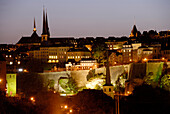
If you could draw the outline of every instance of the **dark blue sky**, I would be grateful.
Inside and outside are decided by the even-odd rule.
[[[41,36],[42,28],[42,16],[43,4],[47,8],[49,24],[51,35],[51,37],[61,37],[70,36],[78,38],[79,37],[86,37],[90,36],[94,37],[101,36],[105,37],[114,36],[127,36],[129,35],[134,23],[134,16],[136,21],[137,29],[141,31],[153,29],[158,31],[165,30],[170,30],[170,0],[0,0],[0,44],[5,43],[16,43],[23,36],[30,36],[32,33],[34,16],[36,20],[37,32]]]

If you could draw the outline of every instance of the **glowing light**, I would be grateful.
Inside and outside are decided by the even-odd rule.
[[[2,81],[2,79],[0,79],[0,84]]]
[[[68,111],[71,113],[74,111],[71,109]]]
[[[162,59],[163,60],[165,60],[164,56]]]
[[[69,107],[66,105],[63,107],[66,109]]]
[[[128,60],[131,61],[132,61],[132,59]]]
[[[144,58],[143,61],[147,61],[147,58]]]
[[[20,64],[20,61],[18,61],[18,64]]]
[[[14,62],[10,62],[10,65],[14,64],[12,63]]]
[[[30,99],[34,104],[35,100],[34,97],[31,97]]]
[[[25,68],[24,71],[24,72],[28,72]]]
[[[21,68],[18,69],[19,72],[23,72],[23,69]]]
[[[34,97],[31,97],[30,100],[33,101],[34,99]]]

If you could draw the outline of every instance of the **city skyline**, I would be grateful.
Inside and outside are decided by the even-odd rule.
[[[137,1],[133,0],[125,1],[127,0],[116,1],[106,0],[108,1],[97,0],[93,0],[79,1],[75,0],[69,1],[62,1],[56,0],[58,1],[50,0],[52,1],[42,0],[35,1],[31,0],[27,1],[20,0],[12,1],[8,1],[2,0],[0,3],[0,12],[1,18],[0,25],[0,31],[1,37],[0,44],[5,43],[17,43],[22,36],[30,36],[32,33],[34,21],[34,16],[36,22],[37,32],[40,37],[42,30],[42,19],[43,5],[47,9],[49,26],[51,37],[73,37],[77,38],[82,37],[103,37],[116,36],[114,37],[126,36],[128,37],[130,33],[135,22],[136,22],[137,28],[140,32],[147,31],[152,29],[158,32],[164,30],[169,30],[170,26],[169,24],[170,16],[166,14],[168,14],[168,4],[170,4],[170,1],[166,0],[163,1],[159,0],[152,0],[148,1],[144,0]]]

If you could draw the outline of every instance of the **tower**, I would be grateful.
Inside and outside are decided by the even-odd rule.
[[[48,24],[47,15],[47,11],[46,13],[46,17],[45,15],[45,11],[43,7],[43,28],[41,36],[41,42],[47,42],[50,34],[49,31]]]
[[[103,92],[109,96],[113,98],[114,98],[113,91],[113,85],[111,84],[110,75],[109,63],[108,56],[108,49],[107,51],[107,59],[106,72],[106,84],[103,85]]]
[[[138,31],[136,25],[134,25],[130,35],[128,36],[131,37],[137,37],[138,35]]]
[[[33,31],[36,32],[36,28],[35,19],[34,17],[34,27]]]

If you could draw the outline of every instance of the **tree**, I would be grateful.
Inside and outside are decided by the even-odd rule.
[[[170,74],[166,74],[168,75],[164,75],[161,79],[161,82],[160,87],[168,91],[170,91]]]
[[[107,47],[105,43],[103,42],[105,42],[104,39],[102,39],[98,38],[94,43],[92,47],[92,52],[93,58],[97,60],[97,61],[100,65],[104,65],[104,64],[106,61],[106,53]]]

